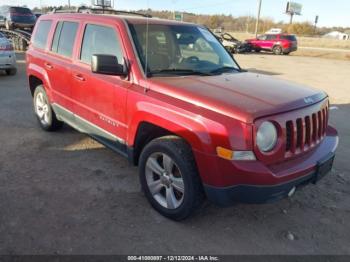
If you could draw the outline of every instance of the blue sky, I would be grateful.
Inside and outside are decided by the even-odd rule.
[[[184,11],[196,13],[213,14],[232,14],[233,16],[248,15],[256,15],[257,7],[257,0],[168,0],[115,0],[116,9],[131,10],[139,9],[148,7],[152,9],[161,10],[171,10]],[[334,0],[330,1],[312,0],[295,0],[303,5],[302,16],[296,17],[294,21],[309,21],[313,22],[316,15],[320,15],[319,26],[346,26],[350,27],[350,0]],[[287,16],[284,12],[287,0],[262,0],[262,16],[266,17],[270,17],[277,21],[282,20],[286,22],[289,21]],[[68,0],[0,0],[0,4],[23,5],[28,5],[29,7],[40,6],[40,2],[44,5],[59,5],[68,2]],[[72,5],[86,4],[90,4],[92,0],[71,0]]]

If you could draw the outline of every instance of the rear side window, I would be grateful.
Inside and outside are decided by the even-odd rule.
[[[36,32],[33,39],[33,46],[38,47],[36,48],[44,49],[46,48],[47,40],[48,35],[51,27],[52,21],[50,20],[43,20],[39,22]]]
[[[73,49],[78,27],[78,23],[74,22],[59,22],[56,27],[51,49],[52,51],[62,55],[66,57],[72,57]]]
[[[283,39],[291,41],[297,41],[296,37],[293,35],[281,35],[280,38]]]
[[[81,53],[80,60],[86,63],[91,64],[91,59],[92,55],[96,54],[100,54],[113,55],[117,57],[119,64],[123,63],[123,57],[122,52],[118,38],[116,32],[113,28],[103,26],[88,24],[85,29],[83,41],[81,49]]]
[[[266,40],[276,40],[277,39],[277,35],[267,35]]]

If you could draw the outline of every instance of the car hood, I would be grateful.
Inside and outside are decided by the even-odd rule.
[[[253,123],[254,120],[261,117],[289,111],[305,107],[319,102],[327,97],[325,93],[297,84],[278,79],[265,75],[249,73],[241,73],[225,74],[214,76],[196,76],[174,77],[157,77],[151,78],[152,85],[164,94],[183,100],[200,107],[232,117],[247,123]]]

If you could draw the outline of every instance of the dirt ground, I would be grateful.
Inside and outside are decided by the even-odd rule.
[[[341,140],[334,168],[331,174],[315,186],[311,185],[304,188],[291,198],[273,204],[261,205],[238,205],[223,209],[207,203],[197,215],[181,223],[168,220],[152,209],[140,191],[136,168],[130,167],[126,160],[81,134],[66,126],[61,132],[47,134],[39,129],[32,111],[31,98],[28,89],[24,69],[23,55],[19,55],[19,73],[15,76],[0,75],[0,254],[196,254],[200,253],[213,254],[350,254],[350,191],[349,165],[350,145],[350,85],[350,62],[289,56],[255,55],[237,55],[237,59],[244,68],[313,86],[329,93],[333,105],[339,109],[331,112],[331,123],[338,128]]]

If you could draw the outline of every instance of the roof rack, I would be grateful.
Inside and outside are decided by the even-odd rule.
[[[85,13],[100,14],[100,13],[104,14],[123,15],[129,15],[140,16],[148,18],[152,18],[152,16],[148,14],[139,13],[120,10],[111,9],[107,8],[95,8],[83,6],[76,8],[75,10],[59,9],[54,8],[51,13]]]

